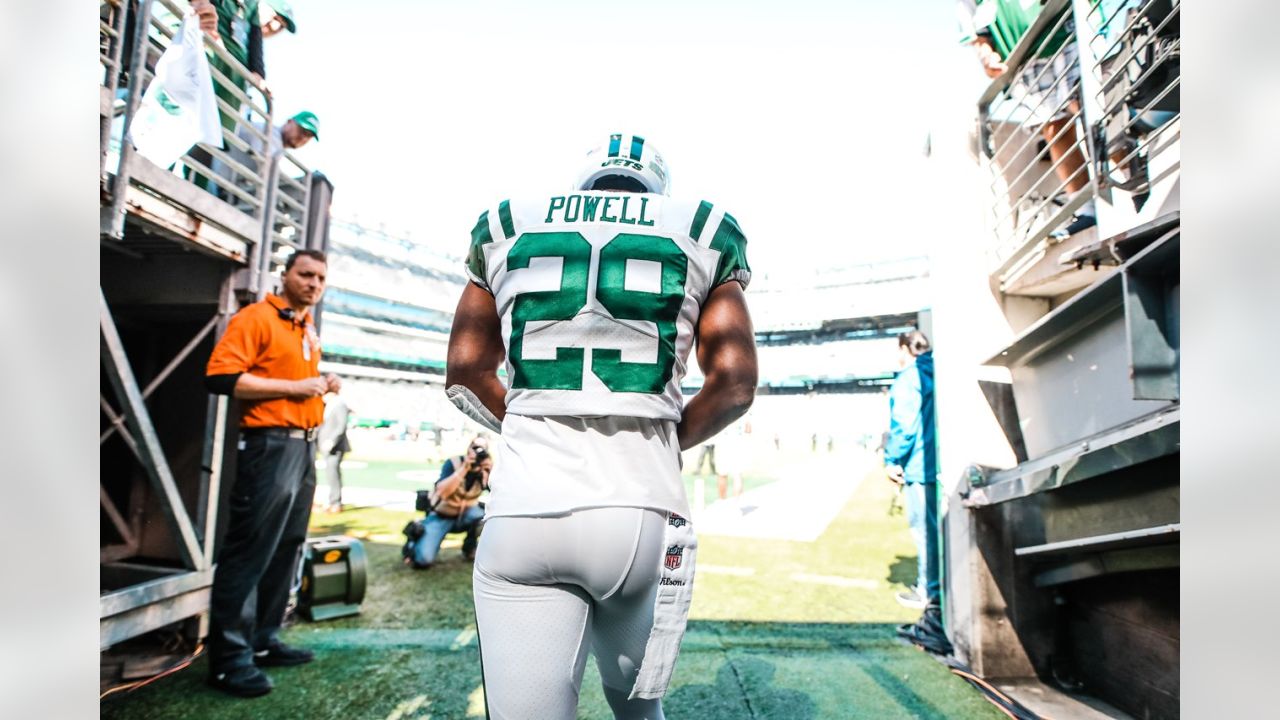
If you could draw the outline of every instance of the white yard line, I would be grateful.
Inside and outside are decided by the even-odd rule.
[[[701,534],[808,542],[816,541],[836,517],[866,474],[872,460],[870,456],[836,457],[820,454],[774,482],[745,492],[738,498],[716,501],[699,512],[695,510],[693,520],[696,531]]]

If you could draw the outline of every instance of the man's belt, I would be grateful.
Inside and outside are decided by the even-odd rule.
[[[304,440],[309,442],[317,440],[319,427],[306,429],[283,427],[253,427],[240,429],[241,435],[246,437],[257,436],[273,436]]]

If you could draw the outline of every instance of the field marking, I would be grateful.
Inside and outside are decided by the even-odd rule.
[[[696,533],[701,534],[814,543],[835,519],[866,475],[868,469],[875,460],[867,452],[851,456],[818,455],[790,468],[777,480],[744,492],[740,497],[717,501],[701,509],[694,507],[692,520]]]

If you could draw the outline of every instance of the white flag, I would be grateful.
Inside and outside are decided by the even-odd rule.
[[[210,69],[203,45],[203,35],[194,12],[188,11],[169,46],[157,62],[154,77],[146,90],[131,124],[130,138],[139,153],[161,167],[168,167],[198,142],[222,148],[222,133]]]

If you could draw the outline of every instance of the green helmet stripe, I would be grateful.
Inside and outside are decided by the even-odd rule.
[[[515,236],[515,232],[514,226],[511,215],[509,200],[503,200],[499,206],[499,217],[505,238],[509,239]]]
[[[637,161],[641,160],[644,142],[643,138],[636,136],[632,136],[632,139],[630,151],[630,159]]]
[[[608,153],[608,157],[618,157],[620,153],[621,137],[620,133],[611,135]]]
[[[697,242],[712,209],[712,204],[706,201],[702,201],[694,217],[689,233],[690,237]]]

